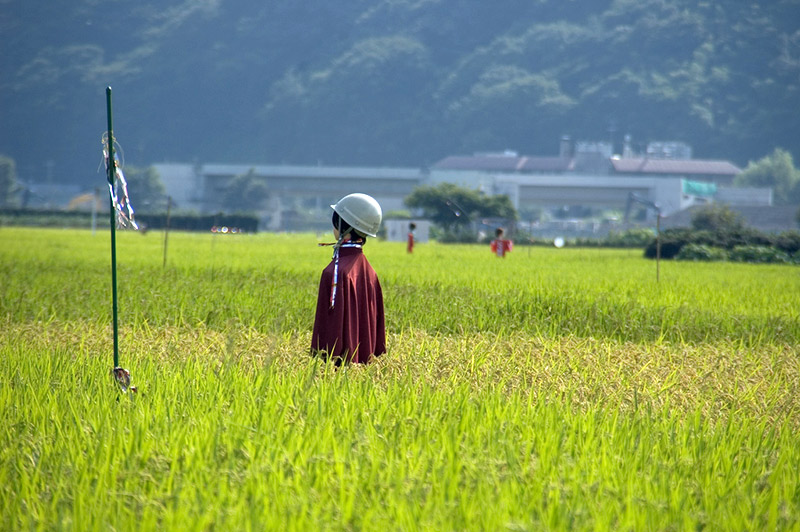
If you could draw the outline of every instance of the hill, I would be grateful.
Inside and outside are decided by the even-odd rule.
[[[476,0],[363,0],[337,3],[320,0],[278,0],[266,3],[217,0],[139,1],[54,0],[44,3],[5,1],[0,23],[5,50],[0,59],[0,152],[16,159],[20,177],[83,183],[96,182],[102,132],[105,128],[104,87],[113,86],[116,133],[129,163],[139,165],[170,161],[426,166],[447,155],[509,148],[533,155],[555,155],[561,134],[588,140],[612,140],[619,148],[625,133],[642,145],[651,140],[682,140],[693,146],[696,157],[729,159],[742,166],[780,146],[800,157],[800,122],[791,111],[800,107],[800,4],[791,0],[778,0],[763,5],[727,0],[506,1],[500,4]]]

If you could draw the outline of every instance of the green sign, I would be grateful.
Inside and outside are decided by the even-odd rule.
[[[717,188],[716,184],[712,183],[692,181],[688,180],[682,180],[682,188],[683,194],[689,195],[710,197],[715,195]]]

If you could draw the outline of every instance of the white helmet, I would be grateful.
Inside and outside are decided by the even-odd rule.
[[[356,231],[371,237],[376,237],[382,218],[382,211],[380,205],[375,199],[368,195],[360,193],[354,193],[341,198],[335,205],[331,205],[335,212]]]

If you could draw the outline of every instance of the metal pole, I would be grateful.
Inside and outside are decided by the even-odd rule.
[[[164,242],[163,253],[163,267],[166,267],[167,259],[167,255],[168,235],[170,227],[170,217],[171,205],[172,201],[171,196],[168,196],[167,201],[166,221],[165,226]]]
[[[657,212],[657,224],[656,247],[657,274],[657,282],[661,281],[660,280],[660,266],[661,250],[660,227],[660,221],[661,215],[659,209]]]
[[[118,310],[117,287],[116,254],[116,240],[115,236],[116,222],[116,209],[111,194],[109,194],[110,206],[111,257],[112,283],[113,332],[113,346],[114,368],[119,367],[118,334]],[[106,90],[108,133],[107,142],[108,163],[107,166],[107,177],[110,187],[114,187],[116,172],[116,167],[114,149],[112,111],[111,87],[109,85]]]
[[[98,203],[100,196],[99,188],[96,187],[94,190],[94,194],[92,199],[91,222],[91,233],[94,237],[96,233],[97,221],[97,217]]]

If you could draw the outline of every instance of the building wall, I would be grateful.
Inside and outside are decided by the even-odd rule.
[[[443,183],[450,183],[464,187],[491,192],[497,177],[496,173],[492,173],[484,171],[470,170],[453,170],[431,169],[427,178],[426,184],[433,186]]]
[[[406,242],[409,229],[409,223],[413,222],[417,225],[414,232],[415,238],[415,242],[424,243],[428,242],[431,223],[430,221],[421,219],[387,219],[383,224],[386,230],[386,236],[387,240],[397,242]]]
[[[203,194],[202,188],[195,170],[194,166],[189,164],[169,163],[153,164],[153,166],[165,187],[167,195],[171,197],[175,206],[182,209],[200,210],[200,198]]]
[[[736,187],[720,187],[715,197],[717,201],[731,205],[738,205],[771,206],[773,203],[773,192],[772,188]]]
[[[419,169],[401,168],[282,166],[221,165],[156,164],[156,168],[169,194],[178,207],[203,212],[215,212],[227,209],[222,199],[230,181],[237,176],[252,172],[255,178],[265,181],[269,194],[260,213],[264,227],[273,230],[289,230],[312,229],[314,224],[305,213],[319,211],[320,216],[327,216],[331,205],[349,193],[359,192],[371,195],[380,203],[384,212],[404,209],[404,199],[425,180],[425,174]]]
[[[643,198],[656,203],[662,208],[662,212],[673,212],[681,209],[682,189],[680,178],[658,178],[638,176],[627,176],[623,177],[607,176],[550,174],[552,175],[513,175],[497,176],[493,193],[508,195],[517,210],[579,205],[624,210],[630,193],[634,193]]]

